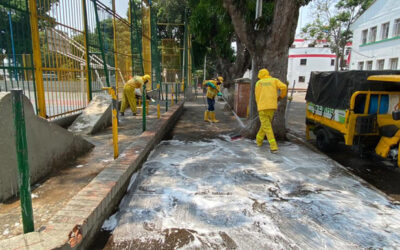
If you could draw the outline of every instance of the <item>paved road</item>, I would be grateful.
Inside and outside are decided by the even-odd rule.
[[[366,181],[387,194],[395,200],[400,201],[400,169],[381,161],[371,158],[361,159],[358,153],[354,151],[350,148],[343,145],[340,145],[335,152],[327,154],[333,159],[339,162],[353,173],[362,178]],[[305,93],[299,93],[294,95],[294,101],[291,106],[288,117],[288,127],[297,134],[305,139]]]
[[[280,143],[281,153],[274,155],[269,153],[266,145],[261,148],[256,147],[254,142],[249,140],[231,141],[228,135],[233,130],[230,116],[224,116],[220,125],[210,124],[201,121],[204,108],[201,104],[189,104],[182,119],[178,123],[172,135],[172,140],[162,142],[152,153],[141,171],[133,177],[127,194],[122,201],[117,212],[105,223],[104,228],[115,229],[104,249],[226,249],[299,249],[338,248],[369,248],[400,247],[400,207],[362,181],[354,177],[324,154],[316,153],[301,145],[285,142]],[[223,114],[220,109],[217,114],[220,118]]]

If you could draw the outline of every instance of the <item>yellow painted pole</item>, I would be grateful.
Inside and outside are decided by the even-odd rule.
[[[118,105],[116,93],[116,88],[114,87],[104,87],[103,90],[107,90],[110,95],[111,95],[112,99],[112,125],[113,139],[114,159],[118,158],[119,154],[118,141],[118,120],[117,113]]]
[[[116,22],[116,18],[114,14],[113,17],[113,23],[114,41],[114,51],[115,69],[115,73],[116,87],[117,93],[116,91],[117,101],[118,99],[119,88],[118,77],[118,72],[117,74],[118,66],[118,52],[117,37]],[[116,13],[115,0],[112,0],[112,7],[113,13]]]
[[[26,54],[23,54],[22,57],[23,66],[24,76],[24,80],[27,81],[28,81],[26,66],[26,60],[25,58]]]
[[[86,75],[87,95],[87,103],[91,102],[92,96],[91,75],[90,63],[90,59],[89,52],[90,54],[88,43],[89,43],[88,38],[88,24],[87,15],[86,0],[82,0],[82,5],[84,33],[84,35],[85,56],[86,65],[85,70]]]
[[[33,60],[35,71],[35,78],[37,94],[38,104],[38,113],[40,117],[46,118],[46,109],[43,77],[42,62],[41,58],[40,43],[38,25],[37,5],[36,0],[29,0],[30,17],[31,29],[32,42],[33,56]]]

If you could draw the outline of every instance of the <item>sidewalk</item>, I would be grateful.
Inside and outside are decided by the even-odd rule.
[[[246,139],[233,141],[227,135],[236,129],[231,114],[222,112],[222,104],[217,104],[217,116],[222,122],[218,124],[210,124],[202,121],[202,112],[204,108],[200,99],[195,103],[186,104],[184,114],[174,130],[172,140],[162,142],[152,153],[141,171],[132,178],[130,188],[119,206],[119,211],[104,224],[104,228],[114,229],[105,249],[137,248],[142,249],[169,249],[182,247],[203,249],[220,248],[238,249],[369,248],[400,247],[400,207],[368,184],[351,175],[341,166],[326,156],[313,151],[303,145],[287,142],[279,142],[280,150],[278,155],[269,154],[267,142],[261,149],[257,147],[254,142]]]
[[[86,138],[88,140],[96,146],[91,152],[82,157],[67,163],[42,182],[34,185],[32,192],[32,196],[35,231],[39,231],[43,230],[57,212],[66,205],[69,200],[74,196],[92,180],[113,161],[112,128],[110,127],[97,134]],[[0,203],[0,241],[6,239],[22,234],[22,226],[20,205],[20,201],[16,198],[5,203]],[[120,154],[130,144],[134,138],[142,133],[142,118],[140,114],[134,118],[129,110],[125,116],[120,118],[119,135],[119,150]],[[156,108],[152,104],[147,119],[147,128],[151,129],[156,119]]]

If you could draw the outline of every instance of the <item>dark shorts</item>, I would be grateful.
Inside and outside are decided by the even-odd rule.
[[[208,111],[214,111],[215,109],[215,99],[213,99],[207,98],[208,107]]]

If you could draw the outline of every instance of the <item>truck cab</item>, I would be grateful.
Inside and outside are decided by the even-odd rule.
[[[317,147],[323,151],[331,151],[335,149],[338,142],[343,142],[348,146],[355,146],[373,151],[382,158],[393,160],[400,166],[398,153],[400,138],[400,72],[358,71],[350,72],[325,72],[312,74],[306,98],[307,102],[306,121],[306,137],[310,139],[310,132],[315,133]]]

